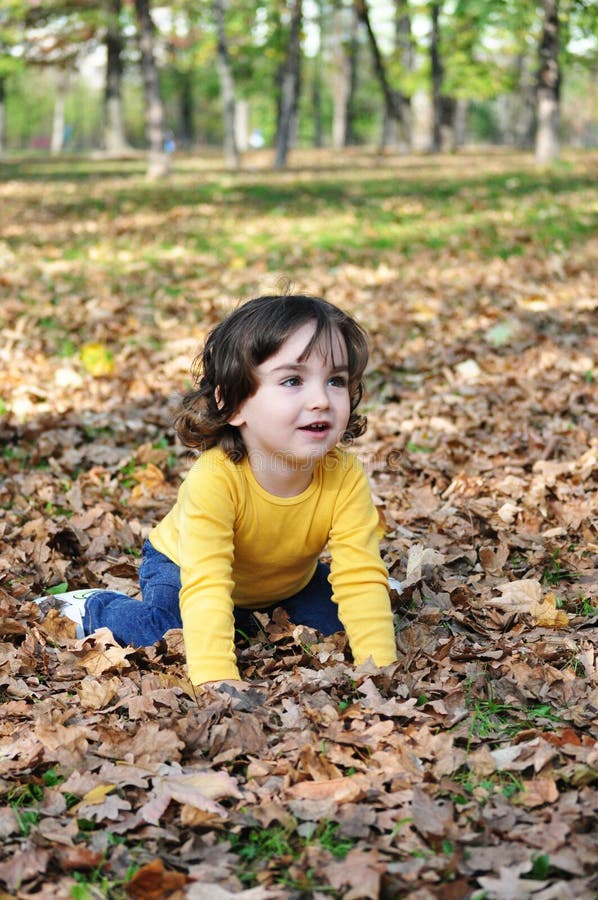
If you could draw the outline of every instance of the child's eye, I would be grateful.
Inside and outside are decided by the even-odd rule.
[[[334,387],[339,387],[343,388],[347,386],[347,380],[344,376],[340,375],[330,376],[329,381],[330,385]]]
[[[282,381],[280,385],[287,386],[297,386],[301,384],[301,380],[299,376],[294,375],[287,378]]]

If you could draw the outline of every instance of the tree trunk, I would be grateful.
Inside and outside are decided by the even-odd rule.
[[[314,74],[312,93],[313,124],[314,128],[313,133],[313,147],[320,148],[324,146],[323,131],[322,102],[322,92],[321,87],[322,83],[321,72],[318,67]]]
[[[212,8],[216,25],[217,37],[217,65],[220,83],[223,118],[224,146],[225,161],[227,166],[234,169],[239,167],[239,154],[236,139],[236,113],[235,88],[231,62],[226,35],[225,22],[225,0],[213,0]]]
[[[146,132],[149,148],[147,177],[152,178],[159,178],[169,173],[169,159],[164,150],[164,116],[162,103],[160,95],[158,71],[154,53],[154,24],[151,16],[150,5],[150,0],[134,0],[138,26],[138,38],[141,55],[141,63],[145,100],[145,110]]]
[[[415,68],[415,51],[411,23],[411,18],[408,0],[396,0],[395,37],[395,45],[400,55],[403,70],[408,73],[412,73]],[[403,138],[406,151],[412,150],[412,120],[411,97],[403,97],[402,103],[403,115]]]
[[[323,135],[322,97],[323,67],[323,40],[325,28],[323,7],[322,2],[318,2],[318,17],[319,43],[317,53],[314,59],[314,66],[312,86],[313,133],[313,144],[315,148],[321,148],[324,142]]]
[[[469,101],[463,97],[455,100],[453,111],[452,122],[452,140],[451,145],[453,152],[463,147],[466,139],[467,123],[467,117],[469,105]]]
[[[194,100],[193,93],[193,71],[185,70],[178,73],[177,80],[178,90],[180,142],[184,148],[188,149],[194,144],[195,138],[195,129],[193,115]]]
[[[50,150],[52,155],[58,155],[64,150],[66,93],[68,88],[69,74],[65,69],[59,69],[56,82],[56,95],[53,115],[52,132]]]
[[[431,18],[432,26],[431,30],[430,47],[431,80],[432,86],[432,109],[431,152],[440,152],[442,148],[442,89],[443,71],[440,53],[440,40],[439,19],[441,4],[435,0],[431,4]]]
[[[6,79],[4,76],[0,76],[0,159],[4,155],[5,149],[5,89]]]
[[[357,64],[358,58],[357,19],[354,6],[346,7],[340,5],[335,8],[333,15],[333,56],[332,85],[333,103],[332,144],[334,148],[339,149],[353,143],[355,138],[353,120],[354,99],[357,87]]]
[[[245,98],[236,99],[235,110],[235,132],[237,148],[240,154],[246,152],[249,148],[249,136],[250,110],[249,103]]]
[[[559,149],[559,111],[560,73],[558,57],[559,47],[559,33],[558,0],[542,0],[543,18],[543,25],[539,48],[540,62],[537,85],[537,124],[535,154],[537,162],[541,164],[549,163],[558,157]]]
[[[122,88],[123,66],[122,58],[123,42],[120,24],[120,19],[122,0],[108,0],[107,7],[108,22],[105,39],[106,51],[106,78],[104,100],[104,144],[107,154],[118,155],[130,149],[125,136],[122,103]]]
[[[381,87],[384,99],[387,116],[396,120],[404,131],[408,114],[409,100],[399,92],[392,89],[389,82],[384,61],[370,21],[369,10],[365,0],[355,0],[355,6],[358,18],[363,24],[367,33],[373,59],[375,72]]]
[[[354,123],[355,113],[355,102],[358,86],[359,56],[360,50],[358,28],[359,23],[354,8],[351,7],[350,27],[347,52],[348,88],[345,101],[346,107],[344,119],[345,127],[344,146],[349,146],[357,143],[357,136]]]
[[[394,55],[400,61],[403,71],[412,72],[415,65],[410,13],[407,0],[395,0]],[[386,109],[384,117],[382,135],[382,147],[387,147],[393,145],[398,145],[408,153],[412,146],[411,127],[411,100],[407,97],[402,97],[402,120],[400,129],[396,119],[390,118]]]
[[[408,0],[395,0],[395,45],[400,52],[401,60],[403,67],[406,72],[413,72],[415,68],[415,49],[412,31],[410,10]]]
[[[296,118],[300,88],[301,36],[302,14],[302,0],[294,0],[291,13],[291,17],[286,57],[279,71],[279,107],[276,140],[275,168],[285,168]]]
[[[508,125],[509,131],[508,137],[510,142],[520,149],[528,150],[533,149],[535,141],[536,123],[536,92],[537,73],[533,71],[533,67],[525,54],[521,53],[516,57],[515,64],[517,91],[513,96],[509,108],[511,114]]]

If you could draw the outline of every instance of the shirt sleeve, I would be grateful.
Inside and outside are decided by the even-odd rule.
[[[233,585],[232,571],[234,550],[235,499],[231,481],[223,467],[207,472],[200,467],[188,475],[180,497],[178,552],[181,576],[180,606],[189,677],[193,684],[201,684],[208,681],[239,678],[234,642]]]
[[[393,619],[388,590],[388,574],[380,555],[377,533],[378,515],[373,502],[367,477],[360,464],[354,457],[342,481],[335,506],[329,539],[329,550],[331,557],[331,581],[334,599],[338,604],[339,616],[345,628],[356,664],[364,663],[371,655],[376,666],[385,666],[395,661],[397,657]]]

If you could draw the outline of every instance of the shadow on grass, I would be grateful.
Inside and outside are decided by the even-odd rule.
[[[472,157],[470,178],[462,160],[438,158],[434,167],[427,158],[416,165],[410,157],[387,164],[383,158],[367,167],[308,167],[276,173],[263,169],[230,173],[214,169],[186,168],[181,160],[170,178],[154,183],[143,178],[143,161],[48,160],[0,164],[0,185],[11,178],[40,184],[39,213],[31,226],[22,224],[21,208],[32,201],[13,192],[6,202],[5,240],[12,249],[30,243],[40,248],[56,239],[52,234],[53,224],[63,229],[59,239],[67,259],[79,257],[98,241],[98,230],[111,231],[114,222],[119,246],[138,245],[147,256],[182,245],[191,253],[212,253],[225,264],[228,250],[235,256],[266,256],[269,268],[277,269],[293,250],[323,252],[330,263],[371,261],[371,252],[394,251],[408,255],[413,251],[457,246],[487,257],[520,255],[530,243],[537,242],[543,250],[561,249],[588,238],[598,230],[598,218],[589,204],[579,208],[578,196],[590,196],[596,183],[582,162],[576,171],[568,162],[547,171],[528,171],[506,156],[499,161],[504,171],[497,172],[490,166],[483,174]],[[73,222],[94,222],[94,229],[68,229]]]
[[[383,156],[372,154],[357,164],[348,156],[336,165],[314,164],[277,170],[260,167],[228,172],[220,165],[198,160],[195,167],[193,156],[174,163],[171,176],[159,182],[145,180],[145,158],[93,160],[87,157],[33,158],[0,161],[0,183],[15,180],[26,182],[92,184],[115,178],[126,181],[140,179],[133,185],[115,189],[102,205],[109,209],[113,198],[164,210],[204,202],[227,204],[231,202],[256,207],[262,212],[274,211],[282,204],[291,204],[297,211],[323,204],[331,208],[343,206],[347,201],[379,201],[401,197],[420,197],[426,201],[443,203],[467,191],[491,201],[505,196],[522,197],[542,191],[567,193],[595,187],[595,178],[590,171],[575,171],[575,163],[561,162],[550,169],[529,171],[507,156],[499,157],[503,171],[484,174],[476,177],[475,172],[480,169],[474,156],[468,169],[466,156],[459,159],[460,166],[450,165],[458,157],[401,157],[388,160]],[[84,210],[87,198],[78,197],[78,202],[64,204],[71,211]],[[367,177],[373,170],[375,177]]]

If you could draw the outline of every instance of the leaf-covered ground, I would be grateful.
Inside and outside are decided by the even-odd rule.
[[[598,895],[598,715],[596,474],[598,462],[596,364],[598,270],[596,156],[570,157],[552,172],[537,172],[527,157],[380,158],[357,152],[343,160],[307,155],[289,172],[273,174],[258,157],[243,174],[227,175],[209,160],[180,159],[168,183],[145,183],[138,164],[15,162],[0,168],[0,436],[0,616],[0,897],[89,898],[361,898],[590,900]],[[261,641],[238,648],[242,673],[254,686],[245,694],[193,693],[185,677],[180,633],[146,649],[118,648],[107,631],[77,642],[68,622],[52,612],[43,622],[32,599],[54,587],[113,586],[135,592],[137,558],[144,535],[172,502],[189,455],[174,443],[170,423],[177,396],[189,383],[189,366],[207,330],[240,299],[275,289],[287,277],[296,289],[324,295],[357,315],[372,335],[367,434],[356,448],[366,464],[384,525],[383,552],[391,573],[406,585],[395,602],[399,662],[383,672],[353,666],[343,636],[327,639],[278,619]]]

